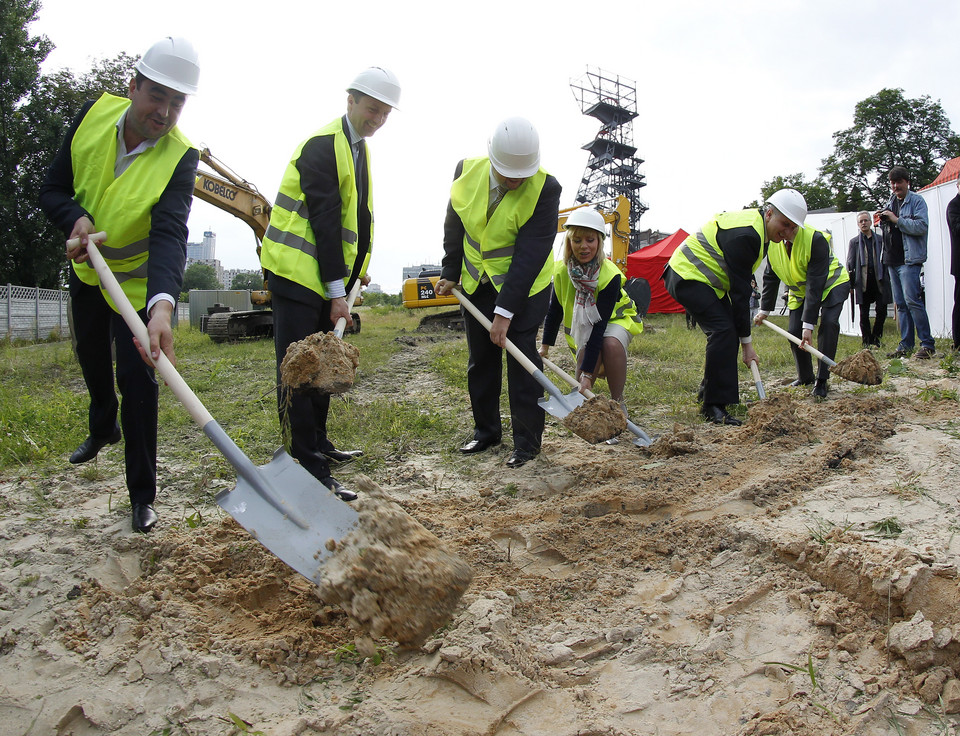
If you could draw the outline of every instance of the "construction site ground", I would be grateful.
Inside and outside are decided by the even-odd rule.
[[[826,402],[787,386],[793,375],[764,375],[768,400],[751,403],[743,428],[671,422],[667,406],[636,407],[631,419],[657,436],[651,449],[637,448],[624,434],[618,444],[589,445],[549,417],[542,455],[519,470],[506,470],[510,441],[478,456],[405,454],[372,479],[472,566],[474,577],[452,620],[418,649],[358,638],[339,609],[319,601],[314,586],[284,566],[215,506],[193,512],[207,456],[178,476],[195,479],[163,486],[157,503],[162,522],[151,535],[131,534],[120,445],[103,451],[95,481],[65,463],[54,474],[8,470],[0,479],[0,733],[14,735],[150,735],[263,733],[272,736],[570,736],[784,734],[932,735],[960,733],[960,501],[960,380],[939,362],[907,360],[876,389],[834,379]],[[424,356],[435,337],[409,336],[388,370],[360,379],[350,393],[356,403],[389,393],[429,409],[449,395]],[[460,426],[450,428],[450,448],[469,436],[469,406],[463,402]],[[756,397],[748,371],[741,372],[743,396]],[[41,490],[49,503],[39,512],[31,501]]]

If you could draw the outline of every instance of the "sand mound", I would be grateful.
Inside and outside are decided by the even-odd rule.
[[[362,493],[358,508],[360,519],[357,528],[335,544],[336,552],[325,566],[319,595],[325,602],[338,604],[349,614],[351,626],[368,631],[373,638],[385,637],[406,645],[418,645],[447,621],[472,578],[471,568],[456,555],[446,549],[438,538],[408,514],[367,477],[359,476],[356,486]]]
[[[302,340],[290,344],[281,365],[281,384],[288,388],[314,388],[324,393],[335,394],[344,393],[353,386],[356,370],[359,364],[359,350],[354,346],[342,340],[331,333],[315,333]]]
[[[571,431],[592,444],[608,440],[618,435],[626,429],[626,419],[619,404],[611,399],[595,396],[586,401],[563,419],[564,426]]]
[[[884,371],[869,349],[865,349],[840,361],[829,369],[835,374],[850,381],[868,385],[879,385],[882,381]]]

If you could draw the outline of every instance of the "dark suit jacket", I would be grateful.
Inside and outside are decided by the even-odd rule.
[[[151,213],[147,285],[147,303],[159,293],[165,293],[177,298],[182,288],[188,233],[187,222],[192,201],[199,155],[198,149],[190,148],[184,154]],[[80,123],[94,102],[89,100],[70,126],[59,150],[49,168],[39,191],[39,203],[42,210],[55,226],[68,237],[77,219],[84,215],[89,216],[95,224],[97,213],[85,211],[75,200],[74,178],[71,151],[72,140]]]
[[[950,273],[955,276],[960,276],[960,193],[949,201],[946,210],[946,218],[951,241],[951,268]]]
[[[551,255],[557,231],[561,186],[555,177],[548,174],[532,217],[519,230],[516,237],[514,254],[504,282],[497,297],[496,306],[515,314],[523,309],[532,286],[547,259]],[[444,256],[442,260],[442,278],[459,283],[463,258],[463,241],[465,230],[460,218],[449,201],[444,226]],[[460,176],[464,163],[461,159],[456,168],[454,179]]]
[[[365,182],[363,197],[358,206],[358,254],[354,264],[344,264],[341,234],[342,200],[339,188],[339,179],[333,135],[311,137],[303,146],[296,166],[300,174],[300,186],[306,198],[310,225],[317,242],[317,255],[320,278],[324,283],[351,276],[345,288],[349,291],[356,279],[371,244],[371,219],[368,206],[369,182]],[[271,273],[269,277],[271,289],[284,296],[319,308],[324,300],[315,292],[294,282]],[[345,115],[341,120],[344,134],[350,140]],[[366,177],[366,167],[358,172],[358,177]],[[366,152],[366,140],[362,142]]]
[[[862,260],[860,244],[862,236],[859,232],[849,242],[846,266],[852,285],[851,294],[857,304],[862,304],[863,293],[867,286],[863,270],[865,266]],[[882,303],[889,304],[892,300],[891,287],[887,277],[886,268],[882,263],[882,248],[883,238],[875,231],[873,237],[869,239],[868,245],[872,248],[875,273],[881,287],[882,297]]]

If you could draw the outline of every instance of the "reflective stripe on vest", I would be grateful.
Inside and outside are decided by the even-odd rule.
[[[321,280],[318,264],[317,239],[309,221],[308,205],[300,184],[300,175],[297,165],[304,146],[313,138],[332,135],[335,155],[341,202],[341,245],[348,274],[344,279],[345,285],[353,271],[358,252],[358,209],[360,204],[357,189],[357,178],[352,149],[342,116],[328,124],[300,143],[287,166],[271,214],[269,224],[262,243],[261,264],[266,269],[313,291],[328,299],[326,284]],[[359,276],[366,274],[373,242],[373,201],[372,196],[370,158],[367,151],[367,203],[370,214],[370,241]]]
[[[792,310],[799,308],[806,295],[807,275],[812,249],[813,236],[818,232],[827,240],[829,246],[832,242],[831,234],[816,230],[813,226],[806,225],[799,229],[793,243],[789,258],[784,243],[770,243],[768,250],[768,257],[771,268],[787,288],[789,293],[788,308]],[[849,281],[849,276],[831,248],[828,273],[821,299],[825,300],[830,291],[838,285]]]
[[[564,333],[568,344],[575,355],[580,346],[576,345],[572,337],[572,322],[576,290],[569,276],[566,261],[560,260],[555,263],[553,281],[555,293],[563,308],[563,319]],[[621,286],[620,295],[607,324],[616,324],[622,327],[632,335],[639,335],[643,330],[642,320],[638,315],[633,301]],[[594,299],[617,276],[622,276],[621,272],[610,259],[604,259],[598,277],[598,284],[594,294]]]
[[[756,271],[764,256],[763,244],[765,240],[763,217],[759,210],[744,210],[739,212],[721,213],[707,223],[694,235],[688,236],[680,247],[676,249],[667,263],[676,274],[686,280],[702,281],[712,287],[720,299],[730,290],[730,277],[725,257],[718,241],[719,230],[729,230],[742,227],[752,227],[758,234],[758,248],[752,271]]]
[[[147,278],[151,213],[184,155],[192,146],[176,126],[153,145],[141,152],[118,178],[114,175],[117,152],[117,123],[123,113],[131,104],[130,100],[104,94],[90,107],[77,129],[71,143],[71,156],[75,201],[94,216],[97,229],[107,233],[108,239],[100,248],[106,262],[134,307],[138,311],[146,308]],[[81,264],[71,263],[77,275],[85,284],[97,286],[101,282],[89,261]],[[102,290],[105,299],[114,310],[118,311],[109,295]]]
[[[455,212],[459,215],[464,228],[464,255],[461,272],[461,284],[468,294],[473,294],[485,274],[498,292],[505,281],[515,250],[516,236],[519,230],[533,215],[547,176],[542,168],[528,178],[515,190],[507,191],[488,222],[487,215],[490,186],[490,161],[486,157],[464,160],[461,175],[452,183],[450,201]],[[538,293],[549,285],[553,266],[552,250],[529,290],[529,296]]]

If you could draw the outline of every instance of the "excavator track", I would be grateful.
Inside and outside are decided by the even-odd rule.
[[[209,315],[206,322],[206,332],[214,342],[218,343],[272,337],[273,333],[273,318],[272,311],[266,310],[254,310],[237,312],[222,312]]]

